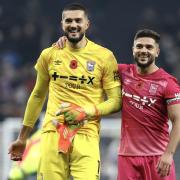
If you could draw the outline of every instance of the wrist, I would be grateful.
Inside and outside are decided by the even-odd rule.
[[[86,118],[89,120],[93,119],[97,119],[100,115],[100,114],[96,106],[94,105],[90,106],[88,106],[84,108],[84,110],[86,114]]]
[[[18,142],[22,144],[26,144],[27,139],[22,138],[18,137],[17,140]]]
[[[25,143],[27,140],[28,138],[29,137],[21,134],[19,134],[18,138],[16,139],[22,143]]]
[[[24,126],[22,128],[17,139],[22,142],[26,142],[26,140],[27,140],[29,136],[31,131],[32,131],[32,128],[30,127],[22,125]]]
[[[167,150],[163,153],[170,155],[172,155],[173,156],[175,152],[170,150]]]

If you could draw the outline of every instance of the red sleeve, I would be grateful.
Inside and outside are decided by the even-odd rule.
[[[119,74],[123,73],[121,72],[127,69],[128,65],[129,64],[118,64],[118,68]]]
[[[165,91],[165,98],[168,105],[176,104],[180,104],[180,87],[178,83],[177,79],[173,78],[175,77],[170,77],[168,78],[167,79],[168,83]]]

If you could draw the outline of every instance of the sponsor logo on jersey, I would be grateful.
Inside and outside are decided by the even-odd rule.
[[[90,71],[94,71],[95,66],[96,62],[91,60],[87,61],[87,70]]]
[[[128,85],[131,84],[132,81],[131,80],[126,78],[125,80],[124,78],[124,84]]]
[[[54,61],[54,65],[61,65],[62,63],[62,61],[60,60],[54,60],[53,63]]]
[[[151,95],[155,95],[157,91],[158,87],[158,85],[156,84],[150,84],[150,87],[149,92]]]
[[[79,84],[67,82],[66,81],[65,86],[68,90],[69,89],[82,89],[82,88]]]
[[[90,85],[89,84],[93,85],[95,83],[93,82],[95,78],[94,76],[83,76],[85,75],[79,76],[67,76],[61,75],[56,72],[55,71],[52,75],[53,80],[56,81],[58,79],[66,79],[70,81],[74,81],[75,83],[75,81],[81,84],[86,84]]]
[[[113,71],[114,79],[114,81],[119,81],[120,79],[119,71]]]
[[[124,91],[124,89],[122,89],[122,95],[128,97],[132,99],[129,101],[133,106],[134,106],[139,109],[143,109],[143,106],[151,106],[158,100],[151,98],[149,98],[145,96],[142,97],[135,94],[131,94],[127,92]]]

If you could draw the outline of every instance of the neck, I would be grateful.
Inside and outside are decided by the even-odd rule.
[[[85,47],[87,43],[87,40],[85,36],[81,39],[82,40],[77,43],[73,43],[69,41],[67,41],[68,46],[74,49],[80,49]]]
[[[158,70],[159,69],[155,64],[153,65],[152,65],[148,67],[143,67],[145,68],[141,67],[140,67],[136,65],[137,71],[139,74],[143,75],[147,75],[152,73]]]

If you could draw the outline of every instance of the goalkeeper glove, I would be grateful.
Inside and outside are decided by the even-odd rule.
[[[67,123],[70,124],[75,124],[81,122],[85,120],[91,120],[97,118],[99,116],[99,112],[98,111],[94,105],[93,106],[89,106],[84,108],[81,108],[80,106],[70,103],[62,103],[59,110],[58,110],[56,114],[57,116],[60,115],[64,114],[64,118]]]
[[[66,121],[69,125],[72,124],[78,124],[80,122],[84,121],[86,118],[86,114],[84,110],[79,106],[71,103],[62,103],[59,110],[56,112],[56,116],[61,115],[63,114],[64,116],[65,123]]]

